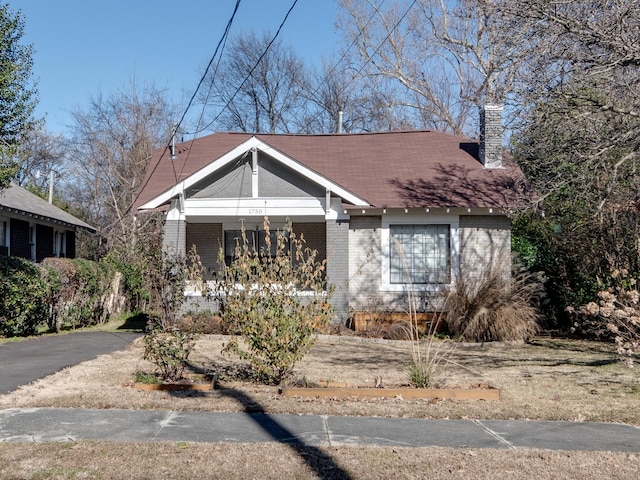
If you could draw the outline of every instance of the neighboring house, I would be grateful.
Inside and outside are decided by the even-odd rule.
[[[516,201],[517,170],[502,167],[502,144],[501,107],[488,107],[481,112],[481,142],[434,131],[313,135],[218,133],[176,145],[174,150],[157,150],[152,158],[143,189],[136,204],[138,211],[165,210],[164,245],[166,252],[184,254],[194,245],[212,276],[218,268],[218,252],[222,249],[229,262],[241,227],[260,232],[264,215],[269,217],[272,229],[290,220],[296,233],[303,233],[309,247],[318,250],[320,258],[327,259],[327,278],[336,288],[332,301],[338,320],[373,309],[406,312],[407,292],[438,294],[453,286],[459,276],[478,277],[504,260],[505,273],[510,266],[510,221],[504,212]],[[423,305],[425,311],[435,307]]]
[[[95,228],[21,187],[11,183],[8,188],[0,191],[0,255],[7,255],[24,258],[38,263],[46,257],[64,257],[75,258],[76,233],[78,229],[84,229],[95,233]]]

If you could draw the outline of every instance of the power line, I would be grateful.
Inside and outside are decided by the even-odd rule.
[[[275,34],[269,43],[252,68],[235,91],[231,97],[226,103],[219,113],[200,131],[203,131],[207,129],[216,122],[228,107],[245,84],[253,74],[253,73],[269,50],[272,45],[275,41],[280,33],[291,12],[299,0],[294,0],[277,30]]]
[[[359,29],[358,33],[350,44],[330,70],[323,78],[322,80],[309,96],[311,99],[317,94],[321,87],[321,85],[325,83],[337,69],[338,67],[345,58],[350,50],[354,47],[358,40],[363,34],[364,31],[375,17],[378,13],[375,11],[370,17],[365,24],[363,28]],[[376,9],[380,9],[386,0],[382,0],[379,5],[376,6]],[[298,113],[300,107],[298,107],[295,113]]]
[[[194,100],[199,89],[205,79],[209,69],[218,53],[219,48],[223,43],[225,41],[240,5],[241,0],[237,0],[231,16],[220,39],[217,44],[214,52],[190,100],[174,130],[174,134],[178,130]],[[169,148],[169,143],[165,144],[164,149],[146,180],[141,187],[136,198],[136,202],[140,194],[148,184],[151,178],[159,166],[162,160],[165,156]],[[172,167],[174,170],[174,177],[177,183],[177,174],[175,170],[175,167],[172,162]],[[128,208],[125,214],[129,213],[135,202],[135,200]]]
[[[180,126],[192,104],[202,84],[205,80],[207,76],[209,70],[215,58],[222,43],[225,42],[229,32],[235,16],[238,10],[241,0],[237,0],[235,5],[234,10],[227,24],[224,32],[222,36],[217,45],[213,55],[210,60],[193,94],[186,107],[184,112],[177,125],[176,130]]]

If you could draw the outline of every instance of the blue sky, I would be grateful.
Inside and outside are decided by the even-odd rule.
[[[172,100],[179,105],[185,106],[196,87],[201,75],[215,48],[233,11],[236,0],[84,0],[6,0],[11,9],[21,11],[25,21],[25,34],[22,42],[34,44],[34,75],[38,78],[39,104],[35,114],[45,117],[48,131],[64,134],[70,121],[70,111],[85,106],[89,97],[100,92],[107,95],[132,82],[168,89]],[[322,57],[334,51],[339,38],[334,29],[337,7],[335,0],[298,0],[279,37],[309,63],[319,63]],[[275,32],[294,0],[242,0],[231,31],[232,35],[247,30]]]

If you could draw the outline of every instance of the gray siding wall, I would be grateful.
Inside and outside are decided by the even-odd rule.
[[[186,252],[186,222],[181,220],[166,220],[163,229],[163,253],[169,255],[184,255]]]
[[[260,155],[259,162],[258,189],[260,197],[319,197],[325,195],[325,190],[293,171],[283,165],[268,159]]]
[[[346,221],[328,220],[326,224],[326,245],[327,267],[327,281],[335,287],[331,303],[334,309],[334,323],[340,324],[345,322],[349,315],[349,223]]]
[[[188,223],[186,229],[186,236],[187,254],[191,249],[193,244],[194,245],[202,263],[206,270],[206,279],[213,279],[213,273],[219,269],[218,260],[218,254],[223,245],[223,239],[222,224],[219,223],[211,224]]]
[[[200,198],[244,198],[252,196],[252,171],[250,163],[245,159],[241,165],[232,164],[217,175],[214,179],[208,178],[190,188],[187,193],[187,197]]]
[[[496,215],[494,216],[461,216],[459,225],[460,243],[460,269],[463,280],[469,285],[476,283],[495,271],[509,279],[511,272],[511,230],[510,219],[504,216]]]

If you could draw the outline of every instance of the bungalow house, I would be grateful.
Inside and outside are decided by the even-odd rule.
[[[167,252],[183,254],[195,244],[203,264],[213,274],[219,267],[217,260],[220,249],[230,258],[241,226],[259,232],[267,215],[273,228],[291,220],[294,232],[303,234],[308,246],[319,251],[319,257],[327,260],[327,278],[336,288],[331,301],[338,321],[373,308],[390,312],[406,312],[407,293],[411,290],[431,299],[454,285],[458,276],[479,277],[501,259],[510,258],[510,222],[505,210],[514,203],[517,171],[502,166],[502,107],[487,107],[481,111],[481,142],[436,131],[309,135],[230,133],[216,133],[154,152],[136,207],[139,212],[163,209],[165,217],[163,246]],[[425,312],[434,307],[423,305]]]
[[[0,192],[0,255],[21,257],[35,262],[39,262],[46,257],[61,257],[74,258],[76,250],[75,243],[77,230],[81,228],[95,233],[95,228],[19,186],[12,183],[9,187]]]

